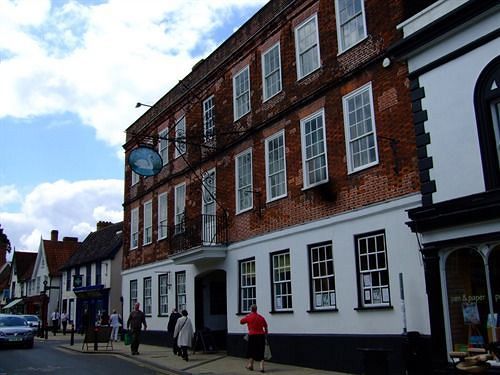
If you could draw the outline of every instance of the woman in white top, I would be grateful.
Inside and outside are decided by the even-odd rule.
[[[193,327],[191,321],[188,317],[188,313],[185,309],[181,312],[182,316],[177,320],[174,332],[174,338],[177,338],[177,344],[181,351],[181,355],[184,360],[188,361],[188,347],[191,347],[192,343],[193,333]]]
[[[110,324],[112,328],[111,335],[111,340],[113,340],[117,343],[118,339],[119,328],[121,324],[121,316],[115,311],[117,310],[113,310],[113,312],[110,317]]]

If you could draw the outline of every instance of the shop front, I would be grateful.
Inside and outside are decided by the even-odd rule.
[[[104,285],[96,285],[98,286],[81,287],[72,289],[76,296],[76,329],[80,332],[84,332],[86,327],[94,326],[100,324],[101,318],[104,313],[109,314],[108,303],[109,305],[109,288],[104,288]]]

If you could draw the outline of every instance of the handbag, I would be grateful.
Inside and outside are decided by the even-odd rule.
[[[124,344],[126,345],[130,345],[132,340],[131,341],[131,337],[130,333],[126,332],[124,335]]]
[[[264,355],[264,359],[266,360],[270,360],[272,357],[272,355],[268,339],[266,336],[265,342]]]

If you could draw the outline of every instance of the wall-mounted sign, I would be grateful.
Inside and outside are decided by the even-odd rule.
[[[146,146],[141,146],[131,151],[128,157],[128,163],[134,172],[142,176],[153,176],[159,173],[163,166],[163,162],[161,157],[156,150],[150,147]]]
[[[73,287],[76,288],[81,287],[82,285],[82,275],[74,275],[73,278]]]

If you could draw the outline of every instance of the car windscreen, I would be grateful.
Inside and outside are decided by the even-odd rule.
[[[22,326],[26,326],[27,324],[26,320],[24,318],[12,316],[13,317],[8,316],[10,317],[0,317],[0,327],[7,327]]]

